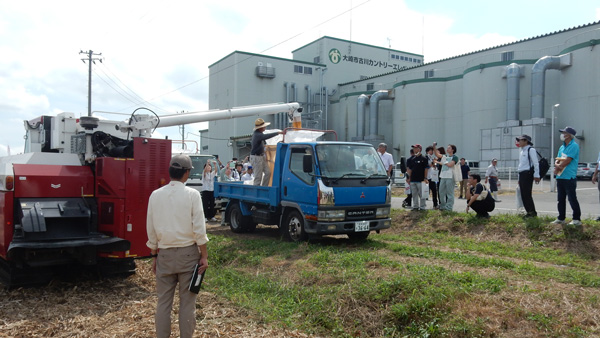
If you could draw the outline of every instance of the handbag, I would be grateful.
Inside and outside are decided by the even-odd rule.
[[[481,201],[486,199],[488,195],[489,191],[488,190],[484,184],[479,183],[477,183],[482,185],[483,189],[482,191],[476,199],[477,201]]]
[[[462,181],[462,171],[459,163],[454,163],[456,164],[452,167],[453,171],[453,177],[455,182],[458,183]],[[452,159],[451,157],[450,161]]]

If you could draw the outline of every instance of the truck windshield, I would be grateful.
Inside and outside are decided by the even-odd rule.
[[[387,177],[382,161],[376,151],[372,146],[363,144],[328,144],[316,146],[316,151],[320,169],[322,176],[330,178],[354,178],[375,177],[379,176],[383,177]]]

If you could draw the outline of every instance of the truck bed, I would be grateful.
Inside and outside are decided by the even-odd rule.
[[[246,184],[240,181],[233,181],[231,182],[215,182],[214,189],[214,193],[215,197],[220,197],[253,203],[257,203],[272,206],[278,206],[280,201],[279,187],[258,186]]]

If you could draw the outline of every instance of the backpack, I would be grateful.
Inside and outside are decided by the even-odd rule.
[[[547,173],[550,167],[549,163],[547,159],[541,156],[541,155],[536,149],[531,147],[531,148],[535,150],[539,159],[538,163],[539,167],[540,180],[541,179],[543,179]],[[531,159],[528,150],[528,156],[530,164],[531,164]],[[534,171],[534,167],[532,166],[531,165],[531,169],[532,173]]]

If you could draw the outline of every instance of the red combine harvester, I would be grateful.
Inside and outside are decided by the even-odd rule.
[[[284,112],[291,116],[299,107],[299,103],[280,103],[164,116],[133,114],[127,122],[106,121],[91,117],[75,118],[72,113],[63,113],[56,116],[44,116],[25,122],[26,134],[25,154],[0,157],[0,280],[9,287],[47,283],[58,271],[91,268],[102,275],[129,274],[135,271],[135,258],[149,257],[150,251],[146,246],[146,215],[148,198],[151,192],[169,181],[168,166],[171,156],[171,140],[149,138],[156,128],[239,117],[274,114]]]

